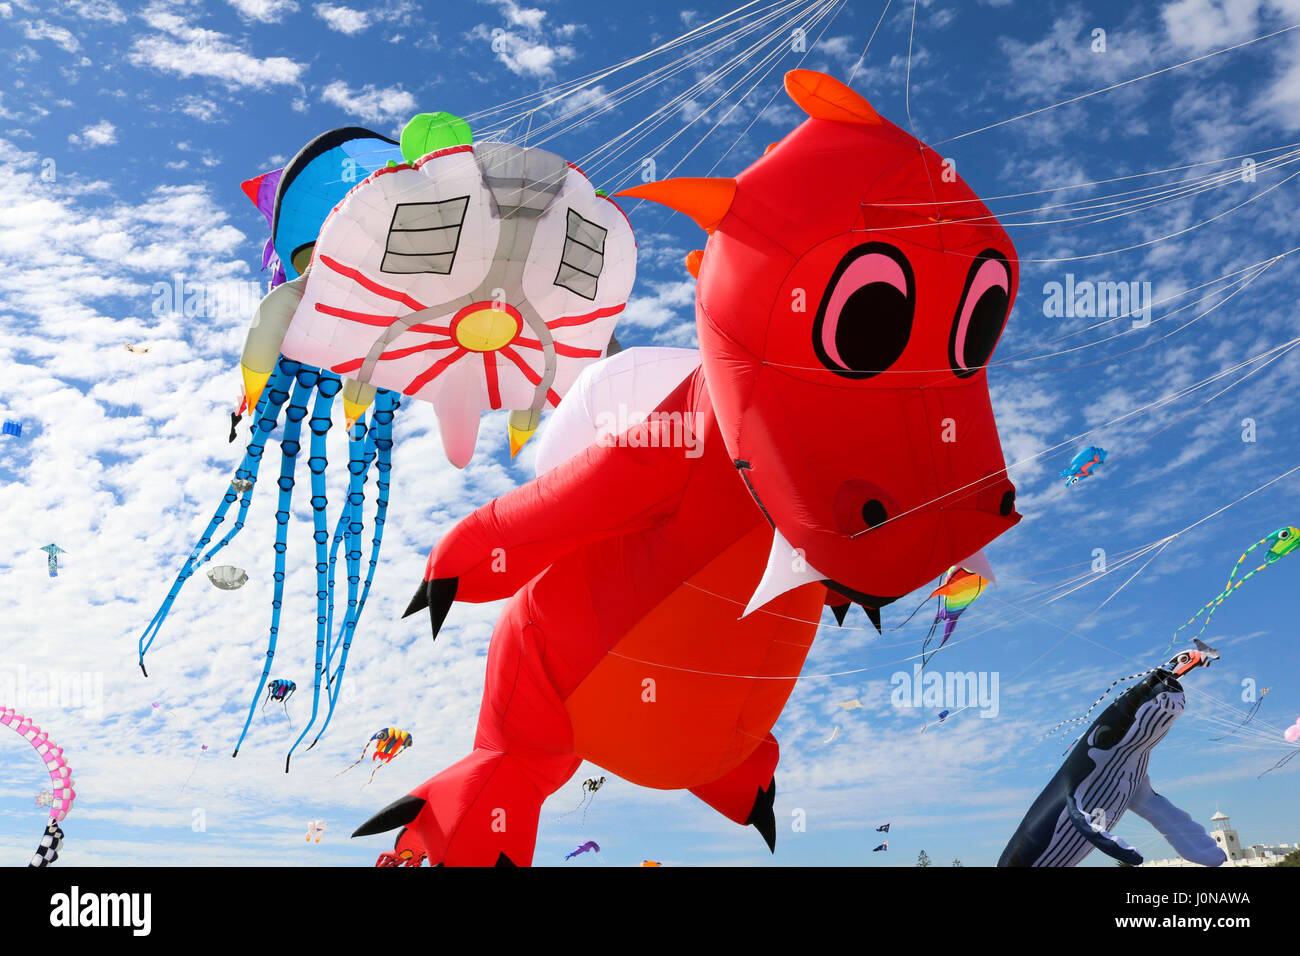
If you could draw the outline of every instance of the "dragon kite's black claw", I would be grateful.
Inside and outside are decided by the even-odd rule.
[[[404,619],[429,606],[428,591],[430,583],[422,580],[414,596],[401,617]]]
[[[425,806],[426,802],[424,798],[408,794],[393,802],[366,821],[351,834],[352,837],[365,836],[388,831],[411,823]]]
[[[760,789],[757,794],[754,805],[745,825],[753,825],[766,842],[771,852],[775,854],[776,834],[776,824],[774,812],[775,786],[774,776],[766,789]]]
[[[439,578],[423,584],[410,603],[403,617],[409,616],[424,608],[428,607],[433,640],[437,637],[458,591],[458,578]]]

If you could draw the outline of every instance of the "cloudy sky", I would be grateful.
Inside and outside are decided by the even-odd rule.
[[[891,679],[911,673],[930,610],[895,631],[924,592],[887,608],[882,637],[854,610],[843,629],[823,626],[778,727],[778,854],[686,793],[649,791],[612,777],[585,815],[575,811],[588,765],[543,807],[536,863],[573,866],[665,864],[911,865],[923,849],[937,864],[992,865],[1068,742],[1045,731],[1082,712],[1113,679],[1159,663],[1175,627],[1217,593],[1241,551],[1280,525],[1300,524],[1295,297],[1300,120],[1300,0],[1117,2],[885,0],[760,3],[715,24],[739,2],[676,4],[592,0],[324,3],[307,0],[0,0],[0,356],[0,415],[22,423],[22,436],[0,438],[0,704],[31,715],[67,752],[78,786],[64,860],[76,864],[370,864],[391,838],[346,839],[364,817],[469,751],[496,605],[457,605],[435,645],[422,618],[399,621],[430,546],[464,514],[532,477],[531,449],[510,460],[503,412],[487,416],[473,463],[461,472],[445,462],[431,408],[408,402],[397,418],[392,500],[380,568],[352,652],[345,692],[327,737],[283,773],[284,753],[310,712],[315,593],[307,493],[297,500],[275,673],[300,685],[288,708],[259,712],[238,759],[229,758],[265,659],[273,566],[274,504],[262,493],[223,560],[249,570],[245,588],[220,592],[200,574],[189,582],[151,652],[148,680],[136,666],[136,643],[226,487],[241,450],[226,441],[244,331],[268,276],[258,271],[266,224],[238,185],[281,164],[322,130],[356,124],[393,136],[416,111],[447,110],[469,119],[477,134],[555,150],[612,193],[643,176],[735,174],[799,121],[779,77],[800,64],[844,79],[951,160],[1008,226],[1021,258],[1021,292],[988,378],[1023,521],[988,549],[1001,583],[966,612],[937,670],[997,676],[996,707],[965,709],[938,725],[939,707],[893,706]],[[1300,841],[1294,798],[1300,761],[1257,780],[1288,748],[1281,733],[1300,713],[1293,611],[1300,558],[1260,573],[1220,609],[1206,635],[1224,659],[1188,677],[1188,710],[1150,764],[1155,787],[1202,821],[1222,806],[1249,842]],[[693,283],[680,262],[703,238],[683,216],[628,202],[641,251],[635,290],[617,333],[625,345],[694,345]],[[42,827],[40,762],[13,735],[0,739],[0,857],[25,863]],[[1149,315],[1062,316],[1051,304],[1054,285],[1103,282],[1136,287]],[[339,777],[377,728],[407,728],[416,744],[367,784],[366,766]],[[1111,452],[1098,474],[1068,489],[1056,474],[1088,443]],[[189,317],[166,302],[179,284],[223,291],[220,307]],[[1153,859],[1173,853],[1142,820],[1126,817],[1116,831]],[[1248,688],[1272,688],[1251,728],[1218,742],[1246,712]],[[591,838],[603,849],[564,864],[563,853]],[[63,547],[58,578],[48,577],[44,544]],[[329,824],[321,844],[303,839],[312,819]],[[871,853],[884,822],[892,823],[888,853]],[[337,428],[330,460],[347,461]]]

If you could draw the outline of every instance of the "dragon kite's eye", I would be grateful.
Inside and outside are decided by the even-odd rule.
[[[976,256],[970,268],[954,322],[949,349],[949,362],[956,376],[963,378],[973,375],[986,365],[994,350],[1007,318],[1010,302],[1010,268],[1004,255],[990,248]]]
[[[813,326],[813,345],[818,358],[828,369],[846,378],[865,379],[887,370],[902,354],[909,340],[915,309],[915,285],[911,266],[901,252],[889,245],[876,242],[857,247],[846,254],[835,270],[824,295]]]

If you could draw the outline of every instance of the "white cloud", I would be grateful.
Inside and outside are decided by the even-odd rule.
[[[276,23],[282,20],[289,14],[297,11],[299,5],[293,0],[227,0],[241,15],[248,19],[264,23]]]
[[[321,99],[369,122],[391,121],[409,118],[416,110],[417,105],[414,95],[400,88],[379,88],[369,84],[355,91],[345,82],[340,80],[329,83],[322,92]]]
[[[64,0],[61,6],[64,11],[72,14],[79,19],[116,24],[122,24],[126,22],[126,16],[117,4],[108,0]]]
[[[48,39],[67,52],[77,52],[79,48],[79,41],[67,28],[49,24],[44,21],[39,21],[35,23],[24,23],[24,32],[26,37],[33,40]]]
[[[219,32],[190,26],[176,15],[151,9],[142,16],[158,33],[137,39],[129,59],[131,63],[186,77],[202,77],[217,80],[232,88],[245,87],[259,88],[297,83],[306,67],[286,57],[259,58],[246,52]]]
[[[1259,33],[1260,0],[1177,0],[1164,7],[1161,13],[1170,39],[1176,46],[1193,53],[1201,53],[1238,43]]]
[[[369,14],[345,6],[326,3],[316,4],[314,10],[317,16],[323,20],[331,30],[349,35],[354,35],[364,31],[370,24]]]
[[[105,119],[95,124],[84,127],[79,133],[70,134],[68,140],[71,144],[87,147],[95,147],[112,145],[117,142],[116,127],[109,121]]]
[[[220,118],[220,107],[215,101],[194,95],[183,96],[178,102],[176,107],[183,113],[204,122],[209,122]]]
[[[546,11],[536,8],[522,7],[512,0],[493,0],[505,16],[508,23],[534,32],[539,31],[546,16]]]
[[[622,324],[652,329],[664,329],[683,324],[694,325],[694,315],[695,279],[688,276],[683,279],[674,281],[641,283],[639,292],[634,292],[621,319]]]
[[[537,79],[545,79],[553,75],[556,66],[575,58],[576,52],[572,46],[554,40],[570,38],[575,31],[573,25],[563,25],[554,30],[552,38],[545,36],[543,29],[546,12],[540,9],[521,7],[512,0],[493,0],[500,9],[511,29],[479,25],[471,32],[472,36],[488,42],[497,59],[515,74]]]

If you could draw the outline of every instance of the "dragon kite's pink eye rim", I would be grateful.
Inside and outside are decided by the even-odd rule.
[[[853,379],[865,379],[886,371],[899,359],[909,342],[915,310],[915,281],[909,261],[897,248],[882,242],[872,242],[852,249],[843,257],[829,280],[815,319],[812,334],[814,350],[820,362],[834,374]]]
[[[949,365],[957,377],[966,378],[974,375],[985,367],[991,357],[1005,325],[1010,310],[1011,274],[1009,263],[1003,254],[993,249],[987,249],[976,256],[970,268],[954,320],[949,347]]]

